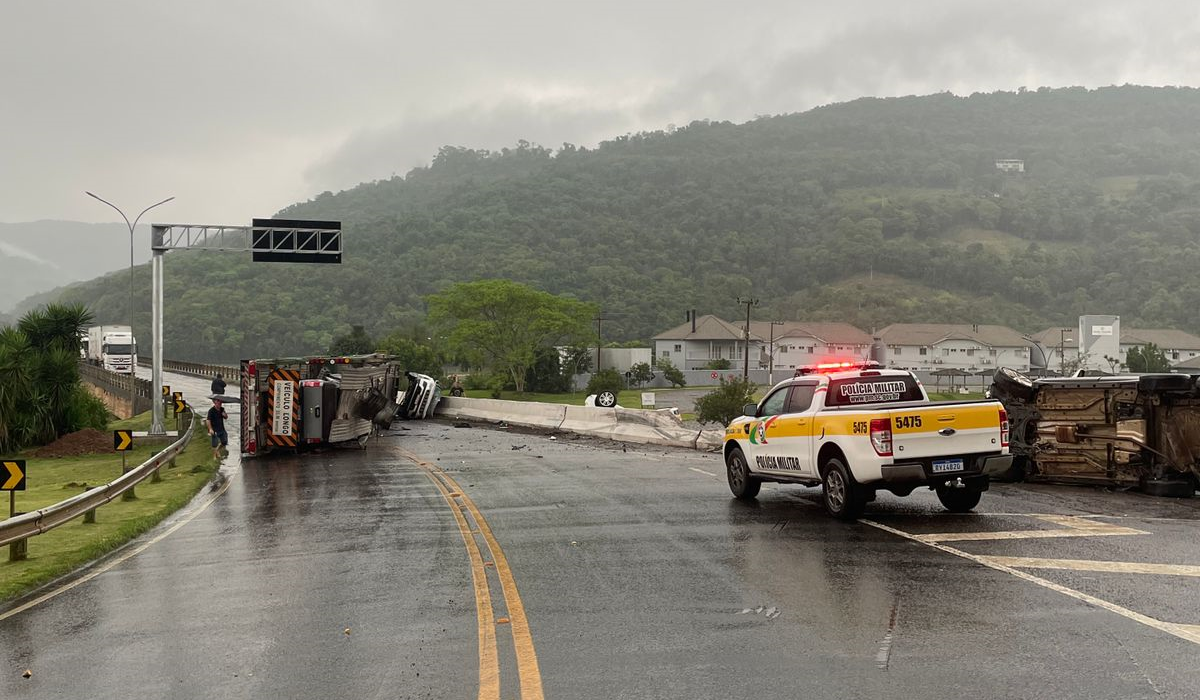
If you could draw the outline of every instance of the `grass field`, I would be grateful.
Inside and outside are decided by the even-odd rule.
[[[122,545],[148,530],[189,501],[211,478],[217,466],[203,430],[198,429],[185,452],[176,458],[176,467],[164,466],[160,471],[162,482],[152,484],[149,478],[136,486],[136,501],[116,500],[97,509],[96,524],[85,524],[81,517],[28,541],[28,559],[10,563],[7,550],[0,553],[0,600],[10,599],[63,575]],[[82,492],[85,488],[110,482],[122,473],[121,456],[116,451],[77,457],[37,458],[30,454],[17,456],[26,460],[27,490],[15,493],[18,512],[27,512],[51,505]],[[133,468],[170,444],[169,438],[155,446],[145,445],[126,453],[128,465]],[[149,413],[134,418],[113,423],[111,427],[144,430],[150,423]]]

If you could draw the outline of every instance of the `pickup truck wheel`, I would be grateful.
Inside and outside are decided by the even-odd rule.
[[[845,464],[839,458],[831,457],[826,463],[822,476],[823,494],[822,500],[825,509],[830,515],[843,520],[855,520],[862,514],[866,500],[862,489],[854,480]]]
[[[982,491],[970,488],[952,488],[941,486],[936,489],[937,496],[944,507],[951,512],[958,513],[968,512],[977,506],[981,499]]]
[[[750,474],[744,454],[740,448],[734,446],[726,456],[727,476],[730,489],[733,495],[740,500],[754,500],[761,489],[761,481],[757,478]]]

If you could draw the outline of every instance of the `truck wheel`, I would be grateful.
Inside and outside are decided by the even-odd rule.
[[[833,517],[844,520],[855,520],[862,514],[866,500],[862,489],[854,480],[845,464],[839,458],[831,457],[826,463],[822,476],[823,494],[822,500],[825,510]]]
[[[1008,367],[1002,367],[996,371],[993,377],[993,398],[997,398],[996,393],[1018,399],[1027,402],[1032,401],[1036,393],[1031,379],[1023,374]]]
[[[977,506],[981,499],[982,491],[970,488],[952,488],[941,486],[936,488],[938,498],[944,507],[951,512],[958,513],[968,512]]]
[[[744,454],[740,448],[734,446],[726,456],[727,473],[728,483],[732,494],[738,499],[747,501],[755,499],[761,489],[761,480],[750,474]]]

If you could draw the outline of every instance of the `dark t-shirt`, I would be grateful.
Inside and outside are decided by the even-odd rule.
[[[212,381],[211,388],[212,394],[217,395],[223,395],[225,391],[226,387],[226,382],[222,379],[217,378]]]
[[[207,419],[214,432],[224,432],[224,423],[223,408],[219,408],[215,407],[210,408],[207,415]]]

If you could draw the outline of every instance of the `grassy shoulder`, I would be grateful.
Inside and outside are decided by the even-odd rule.
[[[8,600],[61,576],[124,544],[150,529],[184,505],[209,482],[218,465],[202,430],[198,428],[186,450],[176,458],[176,467],[166,465],[160,469],[161,482],[152,484],[149,478],[136,485],[136,500],[128,501],[118,499],[97,509],[95,524],[85,524],[83,517],[28,540],[28,559],[10,563],[7,551],[0,551],[0,600]],[[42,458],[26,455],[28,490],[16,493],[17,512],[29,512],[64,500],[85,490],[111,481],[122,473],[121,454],[113,451],[76,457]],[[127,464],[134,468],[169,445],[172,439],[164,439],[153,445],[145,443],[126,453]],[[113,422],[110,427],[143,430],[149,425],[149,413],[131,419]],[[168,429],[175,426],[168,420]]]

